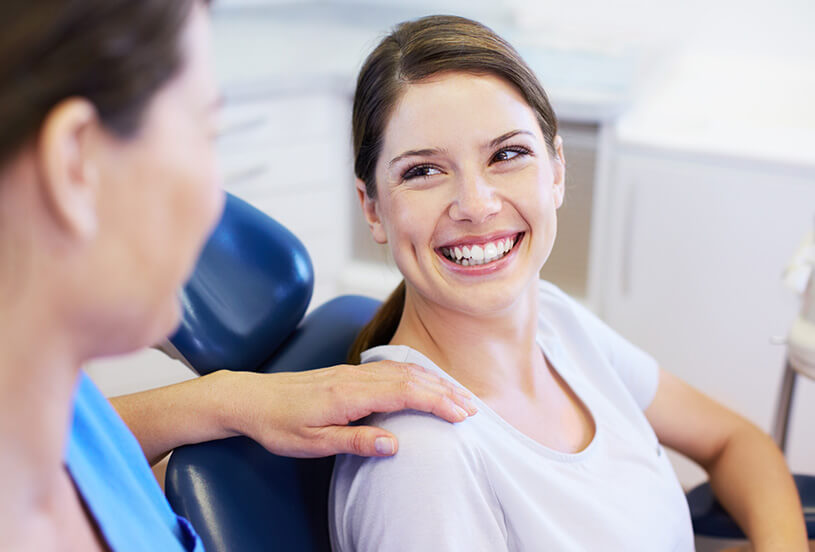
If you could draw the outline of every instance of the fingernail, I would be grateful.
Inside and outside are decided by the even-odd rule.
[[[474,415],[478,410],[473,400],[468,400],[464,401],[462,406],[466,412],[468,416]]]
[[[385,455],[393,455],[395,450],[395,445],[392,438],[386,437],[378,437],[375,441],[375,449],[378,454]]]
[[[462,419],[466,418],[470,415],[466,410],[461,407],[457,405],[455,405],[455,409],[458,414]]]

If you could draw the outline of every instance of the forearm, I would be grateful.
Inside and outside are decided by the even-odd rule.
[[[232,436],[236,434],[226,421],[231,407],[227,399],[230,395],[224,391],[234,373],[221,371],[209,375],[172,385],[133,394],[112,398],[111,403],[140,443],[144,453],[151,465],[159,461],[166,453],[179,446]]]
[[[743,429],[733,434],[720,454],[708,468],[712,488],[718,499],[748,536],[756,552],[767,550],[808,550],[800,500],[795,485],[780,451],[770,438],[752,425],[746,425]]]
[[[450,422],[458,422],[477,412],[470,394],[442,378],[412,365],[383,361],[360,366],[338,366],[300,372],[262,373],[221,371],[190,381],[140,393],[114,398],[111,402],[139,441],[151,465],[177,446],[239,435],[250,437],[275,454],[303,457],[323,456],[346,453],[370,456],[388,456],[394,454],[398,445],[395,436],[378,428],[363,426],[348,427],[349,423],[375,412],[390,412],[405,409],[413,409],[432,413]]]

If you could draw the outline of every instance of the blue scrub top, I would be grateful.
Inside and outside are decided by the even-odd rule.
[[[75,393],[72,427],[65,457],[65,463],[79,491],[109,546],[114,552],[131,551],[204,552],[203,544],[187,520],[175,515],[155,479],[138,442],[115,411],[84,371],[80,376]]]

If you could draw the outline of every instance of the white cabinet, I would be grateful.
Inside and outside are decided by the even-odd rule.
[[[597,269],[603,284],[601,315],[619,332],[655,356],[664,367],[768,431],[782,372],[784,347],[770,344],[771,336],[785,335],[798,309],[797,298],[781,284],[781,272],[815,217],[815,169],[797,169],[767,164],[623,149],[614,158],[608,190],[607,266]],[[790,455],[792,469],[815,472],[815,428],[806,427],[806,422],[815,418],[815,395],[809,381],[801,383],[793,416]],[[679,460],[676,467],[684,484],[696,482],[701,475]]]

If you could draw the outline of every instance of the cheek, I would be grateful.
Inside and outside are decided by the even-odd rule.
[[[537,217],[542,217],[547,219],[553,217],[555,211],[560,205],[562,199],[557,188],[554,186],[554,179],[548,167],[537,167],[530,168],[528,176],[528,185],[523,187],[526,195],[524,201]]]
[[[211,144],[207,143],[203,149],[194,173],[193,180],[190,184],[190,194],[194,201],[200,205],[200,219],[208,233],[217,221],[222,209],[225,197],[220,182],[215,152]]]
[[[138,181],[131,182],[131,186],[137,186],[150,191],[141,195],[142,213],[136,213],[142,236],[136,238],[141,244],[141,255],[144,259],[142,266],[153,266],[151,279],[157,297],[164,301],[166,292],[181,286],[194,265],[195,259],[219,212],[223,196],[218,188],[213,164],[206,149],[189,144],[175,145],[165,142],[163,149],[160,144],[141,160],[143,169]]]
[[[444,208],[444,204],[442,200],[434,190],[423,190],[421,191],[409,191],[392,197],[389,203],[386,217],[390,224],[387,224],[389,241],[400,242],[402,247],[408,244],[417,247],[426,246],[431,240],[436,224]]]
[[[197,143],[192,141],[184,146],[166,150],[162,177],[167,188],[167,195],[171,197],[170,202],[174,207],[174,221],[179,236],[192,234],[194,239],[199,239],[201,234],[208,232],[218,215],[223,201],[223,195],[218,182],[214,151],[210,142],[198,137]]]

